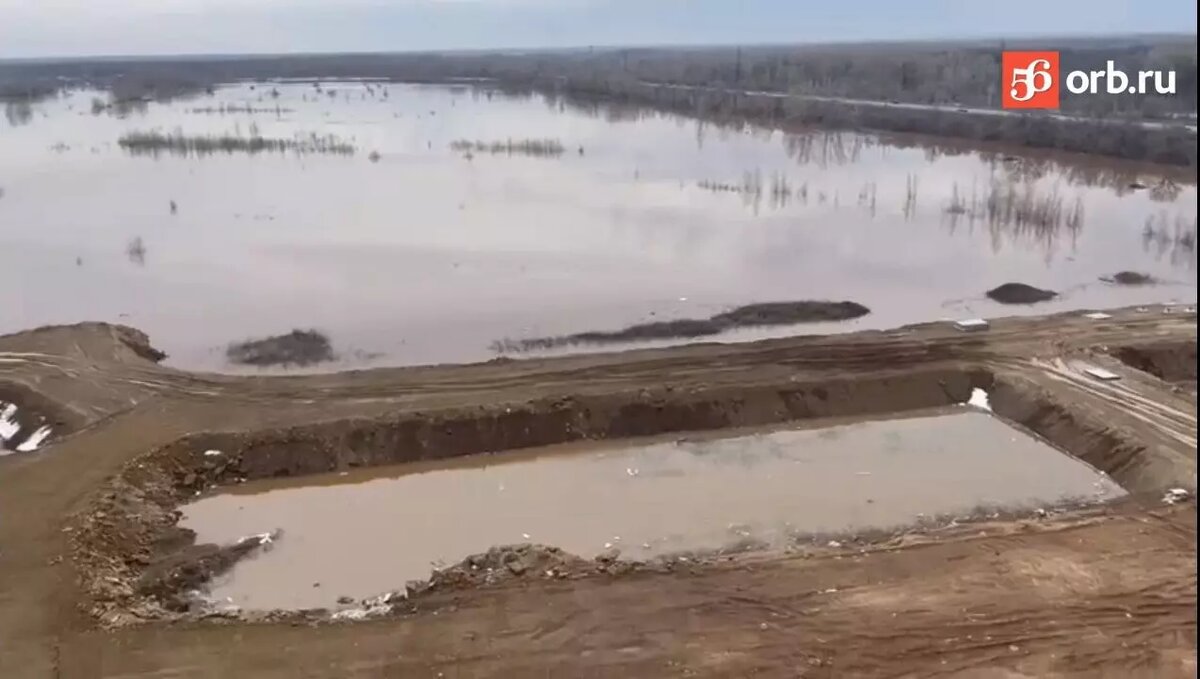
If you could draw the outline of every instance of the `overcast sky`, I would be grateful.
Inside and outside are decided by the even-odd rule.
[[[886,39],[930,39],[964,37],[1013,37],[1036,34],[1080,34],[1150,32],[1195,33],[1197,13],[1195,0],[317,0],[0,0],[0,57],[343,51],[392,51],[478,48],[641,44],[825,42]]]

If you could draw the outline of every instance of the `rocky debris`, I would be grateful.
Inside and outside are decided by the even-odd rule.
[[[595,561],[600,564],[611,564],[616,562],[619,559],[621,551],[617,548],[613,547],[605,550],[595,557]]]
[[[1006,283],[987,291],[986,296],[995,301],[1004,304],[1032,304],[1051,300],[1059,295],[1055,292],[1050,290],[1042,289],[1021,283]]]
[[[136,584],[136,592],[161,602],[165,609],[175,611],[186,611],[194,605],[194,598],[189,596],[189,592],[196,589],[230,568],[239,560],[257,548],[269,543],[269,539],[264,541],[259,535],[243,539],[231,545],[221,546],[211,544],[195,545],[170,554],[158,561],[150,564],[142,573]]]
[[[1139,285],[1149,285],[1157,283],[1157,279],[1145,273],[1130,271],[1122,271],[1109,276],[1100,277],[1102,281],[1113,284],[1134,286]]]
[[[306,366],[334,360],[335,358],[329,338],[319,331],[297,329],[286,334],[265,338],[234,343],[227,347],[226,354],[229,361],[236,364],[259,366]]]
[[[571,574],[594,571],[595,565],[579,557],[565,552],[559,548],[533,544],[495,546],[486,552],[469,556],[457,564],[434,571],[429,580],[409,582],[406,587],[408,597],[435,590],[446,589],[461,589],[494,584],[508,580],[533,577],[566,577]]]
[[[377,597],[363,601],[361,606],[335,612],[329,618],[334,621],[359,621],[386,615],[392,612],[395,604],[404,599],[404,594],[389,592]]]

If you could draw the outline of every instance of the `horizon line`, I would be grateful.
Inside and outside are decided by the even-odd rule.
[[[1028,33],[1019,35],[942,38],[885,38],[865,40],[794,42],[680,42],[615,44],[611,43],[549,47],[521,46],[478,48],[448,48],[408,50],[328,50],[285,52],[195,52],[126,54],[93,54],[81,55],[10,57],[0,56],[0,63],[22,63],[87,61],[160,60],[185,59],[189,60],[297,57],[432,55],[479,55],[529,52],[548,53],[590,50],[716,49],[759,48],[881,46],[955,44],[966,45],[977,43],[1057,40],[1072,41],[1112,38],[1123,39],[1172,38],[1197,40],[1197,32],[1156,32],[1102,33]]]

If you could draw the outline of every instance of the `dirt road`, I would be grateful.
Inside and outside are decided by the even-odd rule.
[[[0,337],[0,401],[17,404],[25,420],[54,430],[42,451],[0,457],[0,677],[386,676],[405,677],[744,676],[1182,677],[1196,675],[1196,505],[1162,505],[1164,488],[1196,489],[1195,314],[1153,307],[1117,310],[1101,321],[1075,314],[995,321],[987,333],[962,334],[939,323],[878,332],[533,360],[270,378],[188,374],[157,366],[148,339],[133,331],[103,324],[53,328]],[[592,570],[564,579],[523,576],[494,585],[433,589],[377,619],[346,624],[285,615],[257,623],[238,616],[199,619],[137,589],[147,574],[183,553],[171,512],[184,496],[240,479],[262,478],[587,439],[718,429],[828,416],[863,417],[961,402],[975,386],[989,389],[995,413],[1105,471],[1133,494],[1119,505],[1043,517],[1018,517],[872,538],[788,554],[755,552],[659,568]],[[1117,383],[1098,382],[1082,373],[1089,366],[1102,366],[1122,376]],[[202,453],[215,446],[229,461],[214,465]]]

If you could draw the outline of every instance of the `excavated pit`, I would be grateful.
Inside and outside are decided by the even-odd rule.
[[[1194,393],[1197,380],[1197,346],[1194,342],[1164,342],[1122,346],[1109,349],[1113,355],[1128,366],[1154,376],[1161,380],[1180,386],[1189,387]]]
[[[1132,494],[1155,493],[1178,476],[1180,470],[1150,447],[1029,383],[958,365],[944,368],[877,370],[836,378],[697,389],[661,389],[591,395],[337,421],[248,433],[190,434],[129,464],[71,533],[89,611],[109,626],[205,613],[193,590],[213,583],[232,568],[231,583],[242,565],[265,564],[305,541],[304,531],[258,519],[219,535],[177,509],[208,495],[211,502],[246,502],[244,495],[219,493],[247,482],[321,481],[312,475],[326,474],[339,485],[269,493],[345,493],[361,468],[410,463],[454,467],[372,483],[396,498],[395,485],[438,474],[457,475],[528,464],[516,483],[532,483],[537,474],[550,474],[533,515],[602,516],[628,499],[585,499],[587,477],[604,471],[614,481],[643,482],[674,464],[679,476],[665,475],[668,484],[707,478],[705,493],[655,491],[639,499],[640,507],[586,531],[574,526],[518,528],[514,517],[486,503],[473,505],[473,524],[460,516],[450,528],[435,517],[450,510],[466,513],[477,496],[446,505],[457,482],[415,493],[400,505],[381,504],[355,524],[328,517],[346,533],[375,534],[387,550],[405,555],[429,574],[431,558],[451,562],[495,544],[538,541],[589,557],[619,536],[624,558],[654,556],[654,538],[672,535],[674,524],[642,537],[637,531],[653,527],[653,516],[690,518],[708,506],[668,506],[697,495],[756,503],[755,489],[767,482],[793,515],[794,533],[880,524],[871,512],[892,508],[887,523],[901,524],[907,516],[971,508],[989,499],[977,491],[1022,487],[1059,478],[1046,465],[1066,464],[1075,470],[1087,468],[1026,436],[1028,432],[1102,471]],[[837,445],[836,467],[790,477],[776,473],[757,475],[731,466],[741,477],[714,473],[706,461],[670,442],[684,432],[735,457],[762,457],[759,445],[798,449],[828,442],[813,424],[830,417],[869,432],[871,419],[949,407],[960,409],[953,422],[982,421],[994,431],[938,435],[936,428],[916,434],[926,437],[916,464],[888,466],[875,457],[876,469],[853,466],[870,446]],[[676,545],[680,549],[766,543],[764,524],[781,535],[780,517],[731,514],[696,522],[705,529]],[[283,598],[241,603],[253,606],[301,607],[359,595],[304,573]],[[950,452],[928,443],[940,440],[964,445],[991,485],[959,488]],[[886,477],[908,473],[910,497],[934,495],[948,502],[919,508],[913,499],[888,501]],[[404,532],[415,527],[446,540],[460,532],[469,540],[440,552],[416,549]],[[417,566],[395,566],[386,583],[371,580],[373,591],[402,588]],[[987,390],[997,420],[963,409],[975,390]],[[855,503],[826,510],[804,496],[816,491],[853,497]],[[1071,489],[1051,488],[1046,493],[998,498],[1018,503],[1062,500]],[[261,533],[285,528],[272,544],[233,543],[234,532]],[[786,422],[789,432],[756,433],[758,445],[732,436],[738,428],[769,428]],[[1119,494],[1102,478],[1086,475],[1085,496]],[[478,455],[567,444],[582,448],[567,455],[530,451],[483,457]],[[813,437],[801,446],[772,443],[771,436]],[[374,556],[336,550],[340,559],[374,563]],[[658,436],[665,439],[630,450],[628,439]],[[293,594],[300,588],[323,591],[311,599]],[[323,498],[317,506],[338,505],[338,500]],[[777,464],[804,466],[785,457]],[[926,418],[891,419],[910,424]],[[656,497],[668,507],[651,508]],[[713,531],[725,542],[713,545]],[[866,484],[882,484],[860,494]]]
[[[792,546],[802,536],[895,529],[934,516],[964,516],[987,511],[1032,511],[1043,507],[1106,501],[1125,494],[1111,479],[973,406],[880,421],[846,422],[814,421],[809,428],[724,432],[670,439],[551,446],[524,452],[468,457],[448,462],[404,465],[250,484],[182,507],[184,527],[195,531],[199,542],[222,544],[268,530],[281,532],[270,550],[241,561],[211,586],[211,597],[251,610],[335,608],[339,599],[363,600],[407,581],[427,577],[432,566],[455,563],[489,545],[536,541],[588,559],[610,556],[646,561],[669,555]]]

